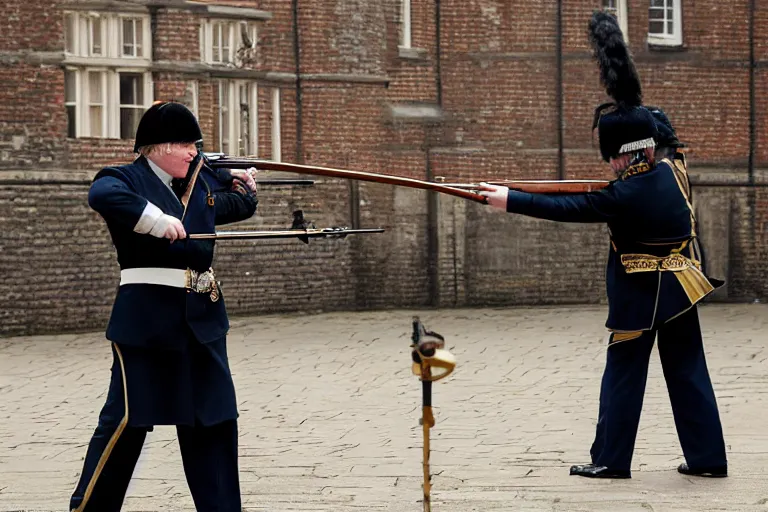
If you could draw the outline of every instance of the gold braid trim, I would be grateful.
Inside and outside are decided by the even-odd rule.
[[[664,257],[657,257],[652,255],[642,254],[627,254],[621,255],[621,262],[627,273],[666,271],[678,272],[683,271],[691,267],[698,267],[698,263],[677,252]]]
[[[680,283],[692,305],[697,303],[707,295],[713,291],[714,287],[699,268],[695,267],[690,267],[674,274]]]
[[[646,162],[642,162],[637,164],[629,166],[626,170],[622,172],[620,178],[624,180],[632,176],[650,171],[652,166]]]
[[[113,450],[128,422],[129,405],[128,402],[127,383],[123,358],[119,346],[115,343],[113,343],[117,354],[120,366],[123,386],[124,410],[124,415],[110,439],[100,457],[94,472],[89,482],[80,505],[72,512],[82,512],[85,508],[91,496],[98,479]]]

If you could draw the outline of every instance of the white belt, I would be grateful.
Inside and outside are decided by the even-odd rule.
[[[162,268],[149,268],[134,268],[121,270],[121,275],[120,286],[131,284],[151,284],[168,286],[180,288],[187,288],[187,271],[184,269]]]
[[[120,286],[131,284],[147,284],[160,285],[187,289],[198,293],[209,294],[212,301],[216,302],[219,297],[219,289],[213,269],[203,272],[199,272],[189,269],[157,268],[150,267],[146,268],[134,268],[121,270],[121,277]]]

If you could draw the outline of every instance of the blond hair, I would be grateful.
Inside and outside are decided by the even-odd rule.
[[[138,149],[138,153],[142,156],[146,157],[148,156],[159,149],[157,144],[149,144],[151,145],[146,145],[139,148]]]

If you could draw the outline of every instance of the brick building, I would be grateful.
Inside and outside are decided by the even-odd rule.
[[[734,0],[727,5],[714,0],[550,0],[532,3],[515,0],[254,0],[250,1],[116,0],[5,0],[0,27],[0,266],[6,289],[0,296],[0,335],[103,328],[119,275],[103,222],[86,205],[88,180],[103,165],[131,161],[132,135],[142,111],[156,99],[176,99],[189,105],[200,118],[207,150],[430,179],[475,180],[486,178],[568,179],[609,177],[590,135],[592,108],[605,99],[588,46],[585,27],[593,8],[611,9],[620,19],[637,62],[647,103],[664,107],[687,144],[702,233],[713,272],[730,282],[716,297],[722,300],[753,300],[767,295],[768,215],[768,5],[752,0]],[[565,225],[501,214],[467,201],[382,185],[322,179],[313,187],[263,187],[259,214],[238,228],[276,228],[289,226],[292,210],[300,208],[318,225],[383,226],[387,233],[333,242],[263,241],[220,243],[216,263],[230,311],[235,314],[364,308],[585,303],[602,302],[607,233],[603,226]]]

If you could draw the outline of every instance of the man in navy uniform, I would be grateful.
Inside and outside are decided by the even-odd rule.
[[[241,511],[238,468],[237,413],[235,390],[227,359],[226,340],[229,325],[224,299],[211,267],[215,242],[190,240],[186,234],[215,232],[215,225],[247,219],[256,212],[255,184],[250,170],[224,174],[207,168],[195,145],[203,139],[196,117],[180,103],[158,102],[144,113],[137,130],[134,151],[141,155],[130,165],[104,168],[95,177],[89,193],[89,205],[104,218],[116,250],[122,276],[105,337],[112,342],[113,364],[108,394],[86,454],[82,474],[70,502],[70,510],[107,512],[120,510],[146,435],[156,425],[176,425],[185,474],[197,511]]]
[[[641,412],[650,354],[656,337],[679,438],[686,462],[677,469],[684,474],[706,476],[727,476],[727,462],[720,418],[704,352],[696,304],[723,283],[704,275],[698,250],[696,225],[687,182],[676,170],[675,158],[656,161],[656,141],[661,138],[654,114],[641,104],[640,83],[616,19],[607,13],[595,13],[590,24],[592,40],[601,68],[601,79],[616,102],[599,106],[596,115],[601,155],[618,176],[607,188],[589,193],[558,196],[526,193],[490,185],[484,187],[489,204],[507,211],[560,222],[607,223],[611,235],[606,277],[609,311],[606,326],[611,332],[602,382],[596,435],[591,450],[591,464],[572,466],[572,475],[600,478],[630,478],[632,457]]]

